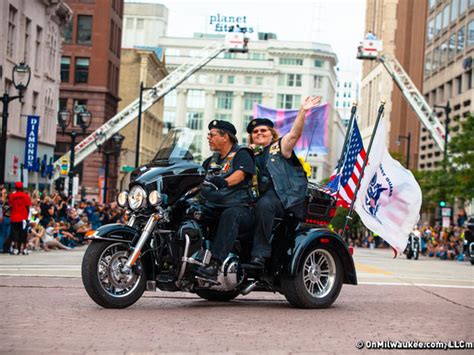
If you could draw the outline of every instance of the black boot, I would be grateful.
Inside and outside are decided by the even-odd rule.
[[[209,265],[196,267],[193,271],[195,275],[205,279],[213,281],[217,281],[218,271],[220,264],[217,260],[212,259]]]

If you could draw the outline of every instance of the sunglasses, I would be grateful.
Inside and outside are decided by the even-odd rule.
[[[269,131],[269,129],[256,129],[252,131],[252,134],[265,133]]]

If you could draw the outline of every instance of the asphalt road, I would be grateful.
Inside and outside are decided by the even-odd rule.
[[[356,249],[354,256],[360,285],[356,286],[344,285],[338,300],[331,308],[324,310],[300,310],[289,307],[283,296],[267,293],[252,293],[228,303],[207,302],[192,294],[180,293],[148,292],[132,307],[122,310],[108,310],[100,308],[86,295],[79,277],[83,249],[69,252],[34,253],[29,256],[0,255],[0,306],[3,311],[0,329],[0,352],[31,353],[80,353],[95,352],[122,353],[263,353],[274,354],[297,353],[360,353],[377,351],[367,349],[367,341],[459,341],[451,346],[461,346],[462,341],[474,342],[474,267],[465,262],[440,261],[421,257],[418,261],[407,260],[403,257],[393,260],[390,250]],[[359,341],[365,342],[362,351],[355,348]],[[458,352],[474,353],[472,349]],[[398,349],[397,353],[409,352]]]

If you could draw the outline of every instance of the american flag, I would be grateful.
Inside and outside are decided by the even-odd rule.
[[[355,189],[360,177],[362,167],[366,154],[358,126],[356,121],[354,121],[354,125],[350,139],[345,153],[343,157],[343,161],[338,163],[343,165],[341,169],[336,168],[331,176],[327,187],[335,191],[333,195],[337,196],[337,206],[349,207],[354,196]],[[336,173],[338,169],[340,173]]]

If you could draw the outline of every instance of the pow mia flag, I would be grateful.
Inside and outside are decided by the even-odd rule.
[[[40,117],[38,116],[29,115],[27,119],[27,131],[25,149],[25,156],[24,161],[25,167],[29,172],[35,169],[37,154],[38,136]]]

